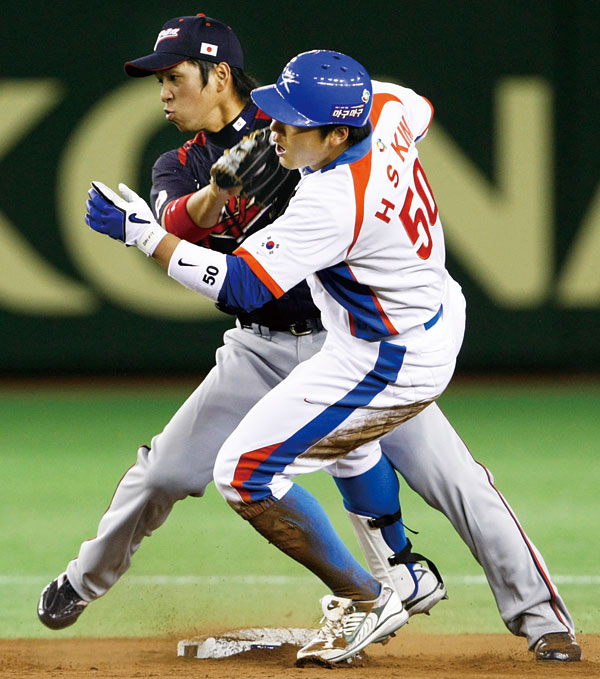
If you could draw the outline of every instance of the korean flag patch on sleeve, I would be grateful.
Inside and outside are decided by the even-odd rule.
[[[264,254],[271,256],[278,254],[279,247],[279,243],[274,240],[269,236],[267,236],[260,242],[260,251]]]

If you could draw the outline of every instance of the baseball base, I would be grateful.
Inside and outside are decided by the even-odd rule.
[[[228,632],[218,636],[201,637],[196,639],[178,641],[177,656],[197,658],[202,659],[227,657],[255,649],[271,649],[278,648],[285,644],[290,644],[303,647],[314,635],[316,630],[312,629],[292,628],[249,628]]]

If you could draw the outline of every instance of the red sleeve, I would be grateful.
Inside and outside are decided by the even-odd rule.
[[[206,240],[210,234],[210,230],[198,227],[187,212],[186,205],[193,193],[189,193],[169,203],[164,212],[164,225],[166,230],[170,233],[177,236],[182,239],[192,243],[196,243]]]

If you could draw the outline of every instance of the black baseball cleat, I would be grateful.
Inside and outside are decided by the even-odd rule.
[[[535,652],[536,660],[541,661],[554,661],[567,662],[580,661],[582,657],[581,647],[576,642],[567,632],[557,632],[555,633],[548,633],[544,635],[537,641],[532,650]]]
[[[52,581],[42,592],[38,606],[38,616],[41,622],[49,628],[55,630],[59,630],[74,624],[84,610],[88,603],[79,596],[70,583],[65,572]]]

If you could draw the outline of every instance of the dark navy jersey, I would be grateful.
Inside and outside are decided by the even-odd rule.
[[[271,120],[251,102],[237,118],[217,133],[200,132],[181,147],[162,154],[154,164],[152,176],[151,205],[159,222],[167,206],[173,201],[196,191],[210,183],[210,168],[226,149],[230,148],[252,131],[267,126]],[[249,236],[273,221],[285,207],[300,177],[297,172],[292,172],[289,181],[284,184],[272,205],[266,208],[259,207],[254,201],[233,195],[224,208],[219,221],[210,231],[199,229],[196,243],[230,255]],[[238,314],[243,323],[256,323],[272,327],[292,324],[308,318],[319,318],[320,312],[313,303],[307,284],[303,282],[293,288],[280,299],[271,301],[261,308],[251,313]],[[228,313],[236,313],[236,309],[219,308]]]

